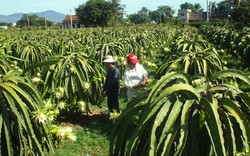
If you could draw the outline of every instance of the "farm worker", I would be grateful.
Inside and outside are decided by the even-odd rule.
[[[108,108],[111,113],[112,113],[115,111],[118,113],[120,113],[118,96],[120,91],[120,72],[118,68],[115,65],[116,60],[111,56],[110,55],[105,57],[107,58],[103,61],[107,69],[106,79],[104,84],[103,89],[104,95],[107,95],[108,104]]]
[[[148,82],[148,73],[140,63],[139,65],[139,61],[137,58],[135,54],[129,54],[127,57],[127,66],[125,70],[124,77],[125,87],[126,85],[127,91],[127,98],[130,100],[138,90],[142,89]]]

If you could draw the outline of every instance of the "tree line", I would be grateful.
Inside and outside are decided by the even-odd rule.
[[[125,6],[120,4],[118,0],[113,0],[109,1],[105,0],[89,0],[83,4],[78,6],[75,10],[76,14],[80,18],[80,23],[87,27],[100,27],[113,26],[121,24],[133,23],[135,24],[152,23],[163,23],[170,22],[177,18],[173,16],[176,12],[173,8],[167,5],[163,6],[158,6],[157,10],[150,10],[143,6],[137,13],[126,15]],[[225,0],[218,3],[214,2],[209,3],[209,13],[219,14],[223,13],[229,15],[229,18],[232,23],[240,25],[250,25],[250,0]],[[42,26],[49,27],[55,25],[55,23],[51,21],[47,20],[43,17],[40,17],[35,14],[31,15],[25,13],[17,23],[17,27],[34,26]],[[196,13],[199,12],[203,12],[203,9],[199,3],[191,3],[185,2],[180,5],[180,9],[189,9]]]
[[[44,17],[39,17],[38,15],[34,14],[30,15],[28,14],[24,14],[20,20],[18,20],[16,24],[18,24],[16,25],[21,27],[26,26],[45,26],[43,27],[52,26],[54,23],[53,22],[48,20]]]
[[[87,27],[94,27],[113,26],[119,23],[131,23],[138,24],[154,22],[157,23],[164,23],[169,22],[177,18],[174,15],[176,11],[171,7],[167,5],[165,6],[160,6],[155,10],[152,11],[143,6],[137,13],[126,15],[125,12],[125,7],[120,4],[118,0],[104,1],[106,0],[90,0],[76,8],[76,13],[80,20],[81,24],[83,24]],[[218,3],[214,2],[209,3],[209,13],[219,14],[223,13],[229,15],[229,18],[232,23],[237,24],[250,25],[250,0],[225,0]],[[194,4],[186,2],[180,5],[180,9],[189,9],[196,13],[199,12],[203,12],[203,8],[201,7],[200,3],[194,3]]]

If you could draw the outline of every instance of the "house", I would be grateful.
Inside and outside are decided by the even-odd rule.
[[[186,23],[188,23],[194,21],[199,21],[204,20],[207,18],[205,17],[204,16],[205,12],[202,12],[194,13],[189,9],[179,9],[178,12],[178,19],[180,19],[184,21]]]
[[[0,26],[0,29],[8,29],[8,26]]]
[[[80,24],[80,21],[77,15],[66,15],[63,21],[62,26],[63,29],[72,28],[82,28],[85,26],[82,24]]]
[[[185,22],[185,23],[189,23],[189,21],[190,15],[192,11],[189,9],[179,9],[178,12],[178,19],[179,19]]]
[[[207,21],[207,12],[202,12],[194,13],[189,9],[179,9],[178,12],[178,19],[180,19],[182,20],[186,23],[198,21]],[[209,21],[219,21],[217,20],[223,21],[227,21],[230,16],[229,17],[228,13],[222,12],[218,12],[220,13],[213,13],[209,14]]]

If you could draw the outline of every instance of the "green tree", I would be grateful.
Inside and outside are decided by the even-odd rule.
[[[249,25],[250,21],[250,1],[246,0],[226,0],[219,2],[215,7],[215,4],[212,4],[212,6],[211,11],[218,14],[225,13],[229,14],[231,18],[231,22],[237,25],[243,27],[241,26]]]
[[[150,19],[149,16],[149,12],[150,12],[146,7],[142,7],[142,9],[137,12],[137,13],[129,15],[128,17],[131,22],[137,24],[148,23]]]
[[[174,11],[170,6],[158,6],[157,12],[160,13],[160,23],[165,23],[169,19],[173,18],[173,14],[175,13],[175,9]]]
[[[55,24],[53,22],[48,20],[44,17],[40,17],[38,18],[39,26],[52,26]]]
[[[169,6],[158,6],[158,9],[154,11],[150,11],[149,14],[149,16],[151,21],[155,21],[157,23],[164,23],[168,21],[168,19],[172,19],[175,12],[175,10],[174,10]]]
[[[16,25],[22,27],[25,26],[29,26],[29,15],[27,14],[23,14],[22,18],[19,20],[18,20],[16,24],[18,24]]]
[[[120,5],[118,1],[118,0],[107,1],[103,0],[89,0],[84,4],[80,5],[75,11],[76,11],[76,14],[79,18],[81,23],[82,23],[87,27],[95,27],[99,26],[101,27],[108,26],[110,22],[115,23],[120,19],[122,18],[122,12],[123,8]]]
[[[156,23],[160,23],[160,16],[161,16],[159,12],[156,10],[152,11],[149,11],[149,16],[150,20],[156,22]]]
[[[203,10],[200,4],[198,3],[193,4],[186,2],[180,5],[181,10],[182,9],[189,9],[193,11],[191,12],[202,12]]]
[[[144,23],[145,23],[145,21],[139,14],[135,13],[136,14],[132,14],[128,15],[128,18],[131,23],[139,24]]]
[[[211,2],[210,5],[210,12],[213,13],[216,11],[216,2]]]
[[[1,22],[0,21],[0,26],[11,26],[12,24],[11,23]]]
[[[111,6],[112,12],[113,14],[111,19],[109,23],[109,25],[114,25],[118,23],[118,22],[122,22],[123,18],[124,7],[119,4],[119,1],[121,0],[112,0],[111,2]]]
[[[215,11],[216,12],[228,12],[229,13],[231,9],[231,0],[224,0],[226,1],[222,1],[218,3],[216,8]]]
[[[39,26],[39,16],[35,14],[34,14],[32,15],[31,15],[27,18],[29,18],[29,24],[33,26]]]
[[[174,11],[170,6],[158,6],[158,9],[154,11],[151,11],[146,8],[147,7],[142,7],[142,9],[137,12],[137,13],[129,15],[128,17],[131,22],[134,23],[139,24],[143,23],[147,23],[151,21],[154,21],[158,23],[165,23],[169,19],[173,18],[173,14],[175,13],[175,9]]]
[[[233,3],[234,5],[232,6],[234,6],[233,10],[231,14],[231,18],[232,20],[235,24],[244,26],[247,25],[249,26],[250,24],[250,1],[244,0],[246,1],[238,1]]]
[[[38,15],[34,14],[31,15],[27,14],[23,14],[22,18],[21,19],[17,21],[17,26],[21,27],[28,26],[45,26],[45,18],[43,17],[39,17]],[[53,24],[53,22],[48,20],[46,20],[46,25],[48,26],[52,26]]]

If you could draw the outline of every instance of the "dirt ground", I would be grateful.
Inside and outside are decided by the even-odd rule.
[[[109,121],[109,114],[107,111],[107,110],[100,108],[91,108],[90,111],[92,113],[72,113],[74,114],[69,113],[65,113],[61,115],[60,116],[58,120],[63,126],[67,126],[65,125],[75,128],[73,129],[77,129],[82,127],[87,126],[93,122],[107,122],[108,119]]]

